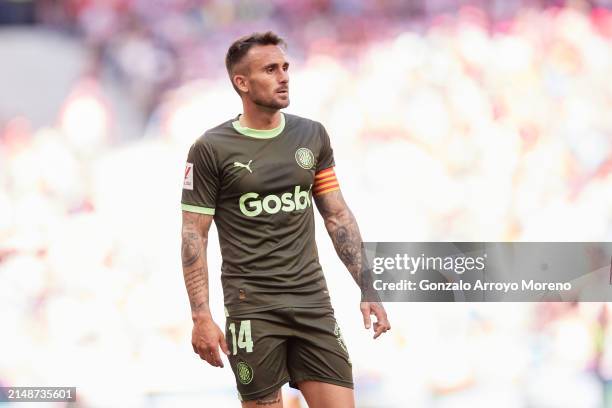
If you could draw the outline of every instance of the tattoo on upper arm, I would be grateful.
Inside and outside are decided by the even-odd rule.
[[[280,389],[277,390],[271,393],[256,400],[256,405],[260,406],[273,405],[281,402],[281,399],[282,395],[280,391]]]

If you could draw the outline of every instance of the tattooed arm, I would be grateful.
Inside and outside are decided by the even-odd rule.
[[[206,254],[206,250],[208,239],[208,233],[212,220],[212,216],[185,211],[182,211],[182,242],[181,251],[183,274],[187,291],[189,298],[194,325],[192,333],[192,344],[194,352],[210,364],[217,367],[224,367],[218,350],[219,345],[224,353],[230,354],[223,333],[213,320],[209,308],[208,274]]]
[[[362,300],[360,308],[363,315],[365,328],[369,330],[371,321],[370,316],[374,314],[377,320],[373,326],[375,339],[391,328],[384,307],[381,302],[369,302],[370,296],[366,299],[365,294],[373,290],[370,281],[370,275],[367,271],[367,267],[362,247],[362,238],[355,218],[344,200],[340,190],[335,190],[314,197],[317,207],[324,220],[326,228],[330,236],[336,251],[341,260],[345,265],[355,281],[359,285],[362,295]]]

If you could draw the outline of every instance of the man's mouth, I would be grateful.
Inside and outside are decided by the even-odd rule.
[[[281,89],[277,91],[277,93],[284,94],[288,94],[288,90],[286,87],[285,89]]]

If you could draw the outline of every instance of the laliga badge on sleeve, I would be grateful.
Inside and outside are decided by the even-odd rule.
[[[187,162],[186,165],[184,177],[183,189],[192,190],[193,190],[193,163],[191,163]]]

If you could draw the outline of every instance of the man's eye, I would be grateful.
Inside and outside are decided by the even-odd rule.
[[[271,73],[275,70],[274,69],[273,67],[268,67],[266,70],[266,72]]]

